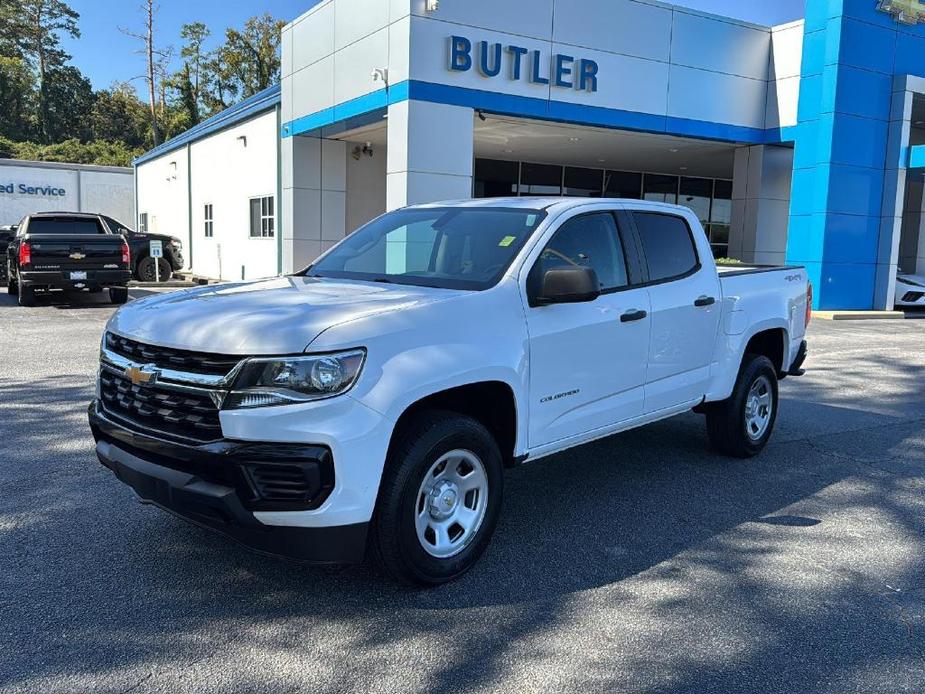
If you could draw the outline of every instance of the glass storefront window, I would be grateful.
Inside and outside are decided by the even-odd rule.
[[[605,196],[613,198],[640,199],[642,191],[642,173],[616,171],[605,171]]]
[[[710,221],[710,210],[713,191],[713,179],[682,177],[680,183],[680,191],[679,204],[690,208],[697,216],[706,229]]]
[[[561,187],[562,181],[563,167],[553,165],[529,163],[522,163],[519,190],[521,196],[559,196],[563,192]]]
[[[601,197],[603,184],[603,171],[599,169],[593,169],[570,167],[565,167],[564,176],[564,195],[568,196],[585,197]]]
[[[677,204],[677,195],[679,178],[675,176],[662,175],[656,174],[645,174],[644,183],[644,193],[643,198],[648,201],[663,202],[673,204]]]
[[[476,159],[474,167],[474,197],[479,198],[501,197],[516,195],[520,166],[519,162],[484,159]]]
[[[731,217],[732,181],[722,180],[716,180],[714,190],[714,198],[710,220],[713,223],[723,224],[728,226],[731,222]]]

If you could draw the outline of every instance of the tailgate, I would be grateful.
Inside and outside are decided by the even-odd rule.
[[[121,236],[99,234],[95,235],[50,235],[42,234],[27,237],[31,250],[31,269],[39,271],[53,271],[115,269],[122,267],[122,250],[123,240]]]

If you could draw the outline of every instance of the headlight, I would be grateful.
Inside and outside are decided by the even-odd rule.
[[[298,356],[279,358],[260,358],[250,359],[245,362],[223,404],[224,409],[236,409],[288,404],[311,401],[330,397],[344,393],[352,387],[359,375],[365,359],[365,350],[357,349],[331,354]]]

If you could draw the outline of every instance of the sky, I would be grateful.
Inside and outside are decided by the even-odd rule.
[[[144,82],[139,78],[145,73],[144,55],[133,53],[141,47],[141,43],[120,33],[119,26],[141,34],[143,27],[143,18],[139,0],[69,0],[69,4],[80,13],[81,39],[64,41],[66,49],[73,57],[73,61],[91,81],[95,89],[106,88],[116,81],[133,81],[140,93],[144,91]],[[162,45],[174,45],[178,54],[181,41],[179,35],[181,24],[202,21],[213,31],[210,48],[220,43],[225,27],[243,25],[244,21],[255,14],[268,12],[277,18],[289,21],[306,11],[316,0],[160,0],[160,7],[155,23],[157,42]],[[674,4],[766,25],[780,24],[802,17],[804,0],[675,0]]]

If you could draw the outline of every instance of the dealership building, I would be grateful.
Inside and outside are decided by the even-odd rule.
[[[0,159],[0,225],[18,224],[25,215],[46,211],[76,211],[101,213],[127,223],[133,218],[133,172],[131,168]]]
[[[912,0],[807,0],[804,20],[770,28],[648,0],[329,0],[317,4],[282,30],[282,84],[246,100],[136,160],[136,208],[140,227],[183,237],[194,273],[229,279],[264,277],[299,270],[359,225],[388,210],[419,202],[486,196],[572,195],[641,198],[688,205],[703,221],[715,254],[757,263],[793,263],[807,266],[820,309],[880,309],[892,307],[896,270],[925,273],[925,226],[922,219],[925,160],[925,24],[925,7]]]

